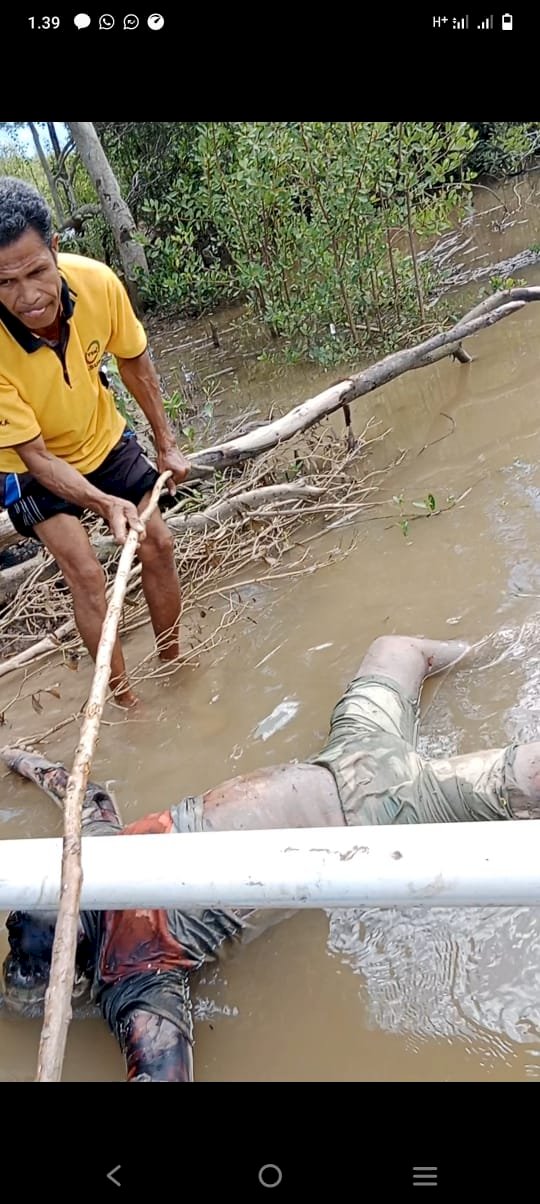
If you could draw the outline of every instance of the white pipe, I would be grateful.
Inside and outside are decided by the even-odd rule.
[[[83,866],[82,909],[230,907],[321,908],[361,906],[536,905],[540,904],[540,821],[506,822],[201,833],[197,834],[83,838]],[[61,839],[0,840],[0,909],[55,909],[59,899]]]

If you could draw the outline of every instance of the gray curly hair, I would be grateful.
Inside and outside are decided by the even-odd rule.
[[[44,199],[34,187],[25,181],[14,177],[2,176],[0,180],[0,247],[6,246],[14,242],[29,229],[35,230],[49,247],[53,230],[51,213]]]

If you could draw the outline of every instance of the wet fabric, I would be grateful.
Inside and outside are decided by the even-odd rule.
[[[188,975],[216,958],[224,946],[232,942],[245,944],[285,918],[284,913],[273,910],[246,909],[233,911],[214,908],[193,908],[188,911],[177,909],[145,909],[84,913],[82,919],[85,932],[97,951],[92,994],[112,1029],[118,1034],[123,1018],[133,1009],[145,1010],[170,1019],[191,1042],[193,1037]],[[185,833],[205,831],[203,798],[190,796],[169,810],[145,816],[124,828],[119,835]],[[93,834],[110,832],[108,825],[94,822]]]
[[[419,755],[416,748],[420,701],[408,698],[392,678],[374,676],[355,678],[333,711],[328,745],[310,761],[328,769],[334,777],[346,822],[350,825],[369,825],[508,820],[513,818],[508,801],[508,792],[514,782],[512,770],[516,746],[450,758],[429,759]]]
[[[193,1036],[188,974],[215,958],[222,947],[238,940],[245,942],[285,917],[282,912],[246,910],[239,912],[208,908],[186,910],[141,909],[85,911],[80,915],[81,932],[78,944],[78,974],[91,984],[91,996],[124,1049],[134,1026],[130,1023],[135,1013],[150,1013],[169,1022],[191,1043]],[[205,828],[203,798],[190,796],[171,809],[146,816],[123,828],[113,797],[101,786],[90,782],[84,796],[82,829],[85,837],[202,832]],[[56,913],[46,916],[45,928],[39,913],[11,913],[9,972],[12,1003],[24,998],[33,1004],[42,1002],[48,979]],[[66,793],[68,774],[64,767],[22,751],[11,759],[10,766],[33,782],[62,806]],[[185,1057],[177,1047],[172,1058],[169,1048],[169,1062],[174,1069]],[[140,1057],[157,1052],[152,1038],[152,1050],[137,1049]]]
[[[81,917],[86,934],[96,950],[96,957],[92,993],[110,1027],[119,1035],[122,1023],[127,1014],[135,1009],[148,1011],[171,1021],[190,1042],[193,1038],[188,974],[214,957],[219,946],[242,931],[242,922],[231,913],[208,909],[186,913],[161,909],[137,909],[123,911],[87,912]],[[146,816],[125,827],[119,835],[166,834],[173,832],[202,830],[202,799],[188,798],[173,809]],[[92,830],[94,835],[110,833],[110,824],[93,821]]]
[[[214,959],[226,942],[232,941],[246,945],[270,928],[294,914],[294,908],[289,911],[259,908],[226,910],[213,908],[192,909],[188,912],[175,909],[168,912],[169,925],[186,953],[192,958],[194,967]],[[202,796],[188,796],[170,810],[174,829],[178,833],[202,832],[207,830],[204,815],[204,800]]]
[[[126,429],[117,444],[98,468],[86,475],[86,479],[100,491],[126,500],[137,506],[142,499],[153,487],[158,477],[157,470],[148,459],[133,432]],[[81,518],[84,512],[83,508],[51,492],[29,473],[9,474],[13,479],[9,482],[7,476],[0,474],[0,493],[3,479],[4,497],[8,515],[17,532],[23,536],[41,539],[35,526],[61,513]],[[7,500],[8,487],[13,488],[16,481],[15,495],[10,504]]]

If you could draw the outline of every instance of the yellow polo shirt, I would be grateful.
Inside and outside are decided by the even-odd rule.
[[[113,271],[100,262],[78,255],[58,254],[58,267],[63,281],[61,302],[64,316],[64,347],[59,352],[33,334],[0,304],[0,472],[27,472],[25,465],[15,450],[16,446],[41,434],[49,451],[86,475],[98,468],[118,441],[125,427],[125,420],[116,408],[113,397],[100,375],[100,364],[105,351],[121,358],[135,358],[145,351],[147,344],[145,332],[135,315],[124,287]]]

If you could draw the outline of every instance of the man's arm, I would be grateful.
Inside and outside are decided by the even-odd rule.
[[[118,543],[123,544],[130,529],[136,529],[144,539],[145,530],[135,506],[129,502],[104,493],[92,486],[90,482],[72,466],[52,454],[47,448],[42,436],[39,436],[25,443],[18,444],[15,449],[30,473],[44,486],[58,496],[77,505],[90,510],[105,519]]]
[[[119,371],[122,381],[137,402],[150,424],[153,432],[157,455],[157,465],[160,473],[170,470],[173,475],[168,484],[170,492],[175,493],[175,483],[180,483],[187,477],[190,467],[190,462],[177,447],[176,440],[168,422],[163,403],[157,374],[147,350],[137,357],[128,359],[117,357]]]

